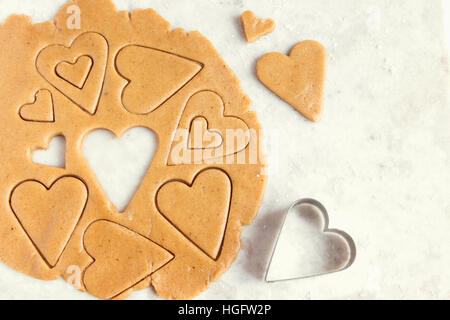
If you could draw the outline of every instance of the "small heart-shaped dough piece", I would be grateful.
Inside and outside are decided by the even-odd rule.
[[[262,83],[281,98],[291,105],[305,117],[314,122],[319,121],[322,112],[326,64],[326,50],[319,42],[308,40],[299,43],[293,48],[289,56],[277,52],[269,53],[260,58],[257,64],[257,76]]]
[[[173,259],[174,256],[169,252],[143,236],[121,225],[105,220],[100,220],[93,223],[88,227],[84,236],[84,245],[86,250],[95,260],[85,271],[83,280],[86,288],[90,293],[101,299],[109,299],[114,297],[133,286],[153,273]]]
[[[275,24],[274,20],[270,19],[265,19],[257,18],[252,11],[248,10],[243,13],[241,17],[241,21],[243,26],[244,32],[247,42],[253,42],[264,36],[269,34],[273,32],[275,28]]]
[[[54,108],[52,95],[50,91],[45,89],[37,91],[35,95],[35,99],[33,103],[26,104],[20,107],[19,114],[22,119],[27,121],[46,122],[53,122],[55,118],[54,117]]]
[[[65,176],[58,179],[48,188],[40,182],[32,180],[26,181],[21,183],[15,187],[11,195],[10,204],[13,211],[24,230],[44,260],[50,267],[54,267],[57,263],[75,228],[84,210],[88,195],[87,188],[85,184],[77,178],[69,176]]]
[[[158,192],[157,197],[157,205],[160,212],[179,230],[210,257],[216,259],[221,247],[227,222],[231,196],[231,181],[227,174],[220,170],[216,169],[208,169],[197,175],[192,184],[177,181],[169,182],[162,186]]]

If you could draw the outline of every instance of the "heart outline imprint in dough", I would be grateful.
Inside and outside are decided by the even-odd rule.
[[[174,180],[167,182],[161,186],[156,195],[156,205],[159,211],[174,227],[208,256],[213,260],[217,260],[222,246],[231,205],[232,189],[231,179],[223,170],[214,168],[209,168],[199,172],[190,183],[179,180]]]
[[[19,115],[24,121],[37,122],[55,122],[54,107],[53,97],[51,92],[46,89],[40,89],[35,93],[33,102],[22,105],[19,110]]]
[[[56,69],[56,74],[60,77],[79,89],[83,89],[84,86],[88,78],[93,66],[93,60],[88,56],[84,55],[77,58],[73,63],[71,62],[63,61],[57,64]]]
[[[74,39],[70,47],[62,45],[50,45],[41,50],[38,55],[36,61],[36,67],[41,76],[49,82],[54,87],[83,110],[92,115],[96,113],[98,105],[103,89],[109,50],[107,41],[101,34],[94,32],[86,32]],[[61,77],[58,73],[58,67],[62,62],[64,66],[66,63],[74,65],[83,57],[88,57],[91,61],[90,68],[86,79],[84,79],[82,88],[80,88],[69,80]],[[86,69],[86,58],[82,58],[81,62],[85,61],[84,65]],[[81,70],[84,75],[87,70]],[[73,71],[69,74],[74,77]],[[61,73],[61,67],[59,69]]]
[[[171,146],[167,162],[168,166],[184,164],[202,163],[236,154],[246,149],[250,142],[250,132],[246,123],[238,117],[225,115],[225,108],[223,100],[217,93],[207,90],[197,92],[191,96],[187,102],[179,121]],[[198,136],[198,132],[193,132],[193,129],[199,128],[193,125],[198,118],[202,118],[206,120],[208,129],[207,133],[212,133],[216,136],[217,134],[221,136],[221,143],[216,143],[214,148],[211,147],[212,141],[206,141],[211,138],[200,137],[200,142]],[[196,143],[193,148],[191,142],[192,140]],[[198,158],[196,150],[200,152],[200,156]],[[208,150],[208,152],[202,152],[202,150]],[[206,131],[200,130],[203,134]],[[197,145],[198,141],[201,145]]]
[[[223,144],[223,140],[222,136],[218,130],[212,129],[209,128],[207,119],[201,116],[200,116],[193,119],[191,123],[191,127],[189,131],[188,149],[214,149],[219,147]],[[208,141],[210,143],[204,143]]]
[[[255,41],[266,35],[267,35],[273,32],[275,28],[275,21],[272,19],[267,19],[257,18],[253,12],[249,10],[246,11],[241,14],[241,21],[246,39],[247,42],[250,43]]]
[[[121,97],[122,104],[127,111],[131,113],[144,115],[153,112],[176,94],[196,77],[200,73],[203,68],[203,64],[185,57],[165,51],[154,48],[137,45],[128,45],[121,49],[116,56],[115,61],[117,71],[121,77],[128,81],[122,90]]]
[[[259,59],[257,63],[257,77],[267,88],[293,107],[305,117],[314,122],[319,122],[322,113],[326,66],[326,49],[318,42],[310,40],[306,40],[295,45],[288,56],[278,52],[273,52],[266,54]]]
[[[51,268],[56,266],[76,227],[83,213],[87,203],[88,197],[88,189],[85,183],[77,177],[73,176],[62,176],[54,181],[49,187],[37,180],[28,180],[21,182],[15,186],[10,195],[10,206],[13,213],[24,231],[46,264]]]
[[[97,220],[90,224],[87,228],[83,237],[83,242],[85,250],[94,261],[87,267],[83,275],[83,283],[87,290],[92,294],[101,299],[111,299],[137,284],[167,264],[174,258],[173,254],[142,235],[135,232],[128,228],[114,222],[106,220]],[[138,260],[138,262],[130,261],[130,259]]]
[[[354,241],[350,235],[341,230],[329,228],[329,216],[325,207],[318,201],[314,199],[306,198],[297,201],[292,204],[284,216],[282,224],[278,232],[268,265],[266,270],[265,279],[266,282],[275,282],[309,278],[342,271],[350,267],[356,259],[356,246]],[[315,232],[318,232],[320,237],[329,237],[327,250],[332,250],[336,257],[329,254],[331,252],[319,252],[318,255],[322,254],[326,259],[327,263],[323,264],[319,258],[320,263],[313,266],[314,271],[304,271],[292,270],[292,266],[292,262],[305,263],[304,259],[296,259],[295,254],[302,258],[299,248],[307,246],[302,242],[296,241],[289,238],[287,243],[286,239],[282,239],[284,233],[291,231],[293,236],[305,234],[298,229],[292,230],[287,230],[288,228],[293,226],[288,225],[288,219],[296,213],[294,209],[299,209],[304,205],[309,206],[301,212],[302,216],[301,219],[309,219],[308,223],[311,224],[311,218],[320,218],[320,222],[321,226],[314,225]],[[289,250],[288,256],[283,256],[283,250],[282,246],[288,244]],[[281,271],[275,270],[281,266],[286,270]],[[344,245],[346,246],[345,255],[342,254]],[[330,267],[329,262],[334,264]],[[291,269],[286,271],[287,267]],[[290,247],[296,246],[295,249]]]

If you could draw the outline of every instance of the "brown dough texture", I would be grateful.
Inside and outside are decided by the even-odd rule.
[[[264,85],[293,107],[309,120],[315,122],[319,121],[322,113],[326,64],[326,50],[320,43],[311,40],[307,40],[299,43],[294,46],[289,56],[276,52],[269,53],[260,58],[257,63],[257,76]]]
[[[241,21],[247,42],[253,42],[257,40],[262,37],[271,33],[275,30],[275,23],[273,19],[265,19],[257,18],[253,12],[247,9],[241,16]]]
[[[208,40],[196,31],[187,33],[181,29],[171,30],[169,23],[151,9],[119,13],[110,0],[78,0],[65,4],[52,21],[36,24],[24,15],[11,15],[0,27],[1,55],[0,91],[3,124],[0,128],[0,197],[0,260],[15,270],[39,279],[50,280],[62,277],[80,289],[103,299],[124,299],[134,290],[152,286],[161,297],[168,299],[189,299],[204,291],[229,268],[239,252],[242,226],[250,224],[257,214],[266,184],[266,166],[260,143],[260,125],[254,112],[249,110],[250,100],[242,91],[239,81]],[[158,147],[151,164],[136,193],[124,212],[120,213],[107,197],[82,152],[84,138],[95,129],[107,129],[119,137],[132,127],[147,127],[158,136]],[[33,150],[48,148],[51,138],[63,135],[66,141],[65,168],[59,168],[32,163]],[[72,28],[68,21],[73,13],[73,5],[80,9],[80,29]],[[229,135],[229,130],[242,133],[237,136]]]

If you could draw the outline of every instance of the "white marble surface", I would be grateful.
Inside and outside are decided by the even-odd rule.
[[[152,6],[175,27],[200,31],[209,38],[241,80],[268,135],[273,138],[271,152],[271,174],[263,205],[255,222],[244,230],[242,240],[243,248],[231,269],[198,299],[229,299],[290,298],[307,299],[450,298],[450,156],[449,59],[446,49],[442,2],[437,0],[315,0],[216,0],[210,1],[172,0],[115,0],[120,10]],[[317,198],[326,205],[330,214],[330,227],[341,228],[353,236],[359,252],[353,267],[342,272],[321,277],[268,285],[262,280],[273,241],[284,211],[294,200],[305,196]],[[321,41],[329,52],[329,62],[324,116],[320,123],[313,125],[263,87],[255,77],[255,63],[258,57],[269,51],[287,52],[295,43],[306,38]],[[46,282],[32,279],[0,265],[0,298],[60,298],[89,299],[89,295],[77,292],[61,280]],[[65,0],[0,0],[0,22],[12,13],[30,14],[36,22],[50,19]],[[244,9],[253,9],[258,16],[275,18],[278,28],[273,34],[253,44],[245,44],[237,18]],[[133,293],[132,298],[155,298],[150,289]]]

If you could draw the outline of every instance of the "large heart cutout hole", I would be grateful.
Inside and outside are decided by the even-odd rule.
[[[134,127],[125,132],[121,137],[117,137],[115,134],[108,130],[100,129],[93,131],[85,138],[83,146],[83,152],[91,168],[94,172],[108,199],[112,202],[119,212],[123,212],[131,201],[143,180],[155,154],[158,146],[158,140],[156,134],[148,128],[142,127]]]

